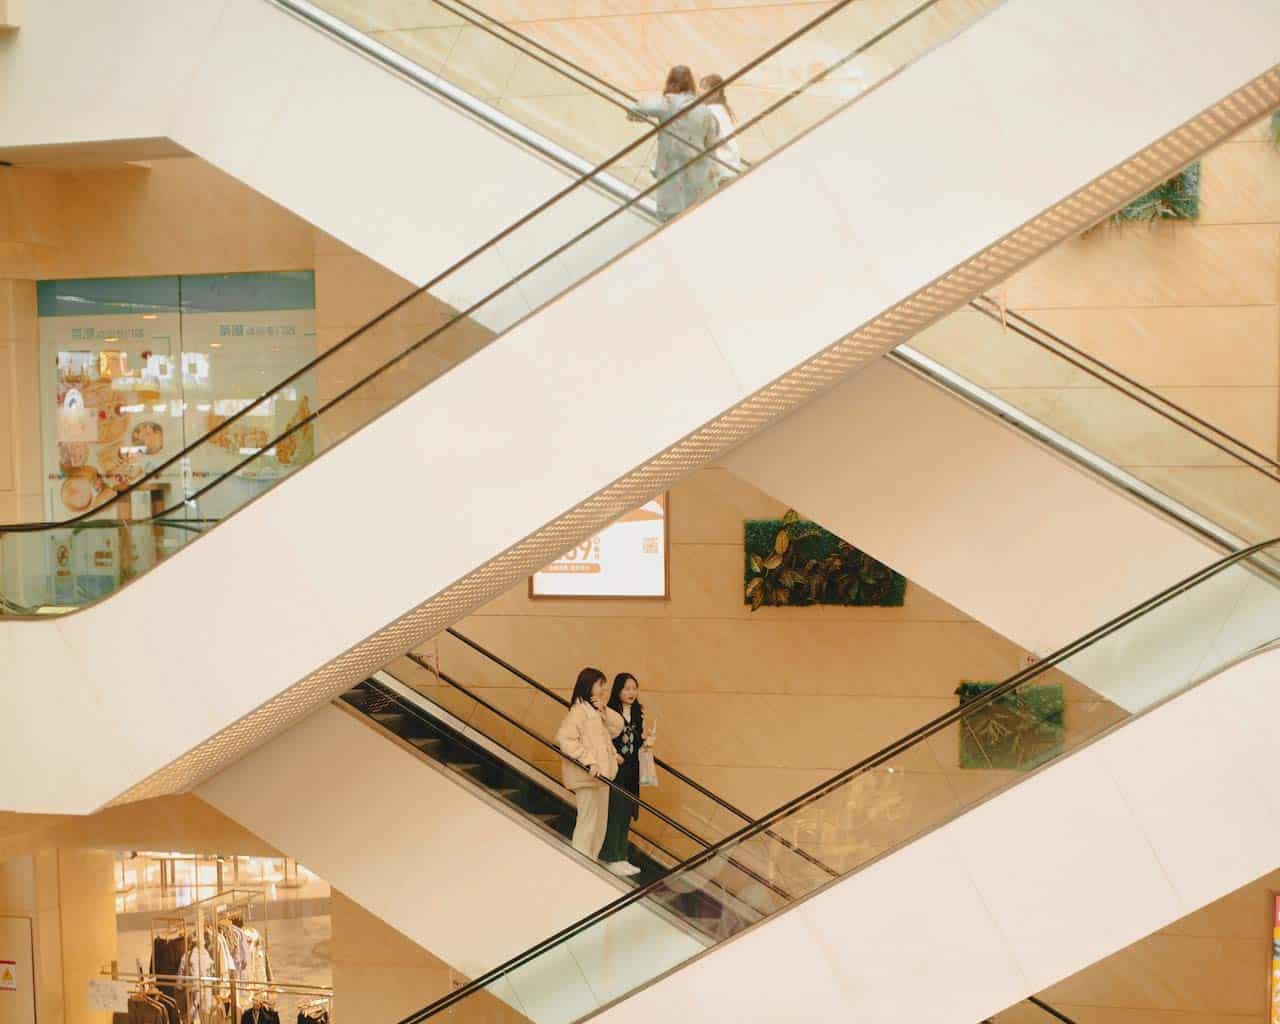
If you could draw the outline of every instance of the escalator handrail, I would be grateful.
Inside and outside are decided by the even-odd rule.
[[[559,66],[564,65],[583,78],[589,79],[615,95],[610,95],[583,82],[579,83],[610,103],[624,109],[628,103],[638,102],[637,97],[556,52],[517,29],[463,0],[434,0],[437,4],[450,10],[476,27],[520,50],[530,57],[570,78]],[[530,50],[536,50],[549,55],[549,59],[541,58]],[[616,96],[622,96],[627,102],[619,101]]]
[[[568,762],[585,771],[589,769],[555,745],[479,696],[419,655],[409,651],[406,657],[421,668],[431,673],[556,755],[561,761]],[[598,781],[604,782],[612,792],[623,794],[626,799],[642,808],[704,849],[709,848],[712,844],[614,781],[597,775]],[[789,893],[741,864],[733,862],[736,868],[785,899],[791,898]]]
[[[585,772],[591,771],[585,764],[565,753],[549,740],[510,716],[464,686],[454,678],[419,655],[411,652],[403,656],[462,694],[522,733],[537,744],[550,751],[560,760],[575,765]],[[624,796],[634,804],[639,805],[659,820],[674,828],[686,838],[695,842],[705,850],[710,845],[708,841],[645,801],[610,778],[598,775],[598,780],[608,786],[610,791]],[[776,890],[781,896],[786,896],[786,892]],[[756,877],[755,881],[763,883],[764,879]]]
[[[458,631],[455,627],[448,627],[445,632],[466,645],[486,659],[490,660],[538,691],[556,701],[564,707],[569,707],[568,701],[540,682],[477,642]],[[753,821],[748,814],[655,755],[655,763],[669,774],[744,822],[749,823]],[[819,861],[784,838],[771,834],[771,838],[788,848],[831,877],[838,877],[838,872]]]
[[[1227,555],[1154,595],[974,698],[951,709],[784,804],[658,878],[584,917],[520,954],[403,1019],[399,1024],[418,1024],[510,973],[515,969],[658,890],[672,875],[699,867],[736,844],[764,832],[771,825],[829,794],[855,776],[880,766],[906,750],[1024,684],[1215,575],[1269,547],[1280,545],[1280,536]]]
[[[1035,995],[1027,997],[1027,1001],[1049,1015],[1066,1024],[1077,1024],[1074,1020]]]
[[[482,122],[513,138],[576,176],[589,175],[596,185],[624,203],[635,199],[638,190],[626,185],[613,176],[594,169],[589,161],[435,73],[308,0],[268,0],[299,19],[340,40],[358,53],[406,78],[419,87],[459,107]],[[477,28],[499,39],[514,49],[525,52],[511,40],[503,38],[486,26],[476,24]],[[612,104],[618,102],[583,83],[578,83]],[[550,67],[549,61],[526,51],[526,56]],[[574,80],[566,71],[555,69],[567,78]]]
[[[833,16],[859,0],[839,0],[835,4],[732,73],[717,90],[699,95],[694,101],[660,122],[654,129],[630,143],[508,226],[472,251],[335,343],[233,414],[118,493],[121,498],[152,481],[258,407],[268,397],[316,368],[319,364],[346,348],[356,339],[539,216],[545,210],[585,186],[590,186],[599,171],[652,140],[670,124],[706,102],[710,96],[730,85]],[[314,410],[309,416],[270,440],[263,451],[313,424],[323,414],[379,374],[432,339],[493,296],[487,296],[453,318]],[[6,533],[36,532],[67,526],[102,514],[100,505],[61,521],[0,524],[0,539]],[[867,49],[942,0],[922,0],[917,5],[849,53],[841,65]],[[195,501],[200,495],[254,461],[259,453],[247,456],[189,497],[159,513],[164,516]],[[829,68],[780,98],[767,110],[739,127],[728,138],[733,138],[828,74]],[[625,204],[515,278],[520,280],[625,208]],[[704,153],[711,153],[728,139],[720,139]],[[647,195],[658,188],[657,181],[641,194]],[[303,3],[307,0],[286,0],[291,3]]]
[[[1225,553],[1238,551],[1247,546],[1248,542],[1142,478],[1110,461],[999,396],[921,352],[908,343],[902,343],[886,354],[884,358],[901,365],[1020,431],[1161,514]],[[1257,570],[1280,582],[1280,568],[1261,562]]]
[[[566,699],[479,643],[463,634],[454,627],[448,627],[446,632],[484,657],[518,678],[539,692],[551,698],[565,708],[570,706]],[[655,755],[655,763],[669,774],[683,782],[703,796],[711,800],[740,819],[748,822],[752,820],[746,813],[704,787]]]
[[[1006,327],[1044,350],[1113,388],[1127,393],[1130,398],[1239,462],[1280,482],[1280,463],[1199,416],[1080,348],[1015,310],[1002,307],[987,295],[968,303],[972,309]],[[1257,466],[1227,446],[1233,445],[1262,461],[1266,466]],[[1207,436],[1170,413],[1170,409],[1217,437]],[[1128,392],[1105,375],[1111,375],[1139,394]],[[1055,345],[1065,349],[1070,355],[1056,350]],[[1009,317],[1019,322],[1010,324]]]
[[[407,713],[417,716],[428,714],[424,709],[412,702],[408,701],[401,695],[390,689],[374,676],[360,684],[366,686],[371,685],[376,686],[381,694],[388,700],[392,700]],[[444,723],[449,731],[456,734],[455,742],[459,742],[465,745],[467,749],[483,757],[492,756],[491,752],[486,750],[483,745],[473,740],[448,724]],[[679,862],[678,855],[664,847],[656,841],[646,836],[641,836],[647,842],[667,857],[674,861]],[[535,765],[524,763],[529,771],[536,772],[543,777],[550,783],[557,782],[553,776]],[[365,717],[371,718],[370,713],[354,705],[349,704],[339,697],[337,703],[345,705]],[[586,770],[583,766],[566,755],[557,748],[552,747],[561,760],[569,761]],[[412,690],[412,687],[404,683],[392,674],[387,672],[388,677]],[[706,841],[692,835],[692,839],[704,848],[708,845]],[[636,797],[628,794],[635,802],[640,802]],[[610,789],[619,789],[611,784]],[[419,695],[424,700],[430,700],[424,696]],[[605,783],[609,780],[600,779]],[[395,735],[393,731],[388,729],[388,731]],[[386,725],[380,727],[386,729]],[[647,805],[641,804],[648,809]],[[490,707],[491,711],[496,710]]]
[[[475,8],[461,0],[432,0],[436,4],[449,10],[475,27],[558,73],[572,79],[596,96],[629,115],[633,106],[639,102],[638,98],[589,71],[490,15]],[[564,71],[561,64],[571,68],[576,74],[592,80],[608,90],[625,98],[621,100],[592,85],[578,79]],[[638,113],[635,119],[656,127],[659,119]],[[716,156],[713,149],[711,160],[731,171],[735,170]],[[694,147],[673,135],[689,152],[695,152]],[[550,56],[546,59],[533,52],[534,48]],[[482,20],[491,23],[482,25]]]

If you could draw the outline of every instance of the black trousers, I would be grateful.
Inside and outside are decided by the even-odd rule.
[[[629,852],[629,831],[633,818],[638,815],[638,803],[611,787],[605,838],[598,858],[605,863],[627,861]],[[614,783],[634,796],[639,793],[639,771],[638,760],[630,759],[621,766]]]

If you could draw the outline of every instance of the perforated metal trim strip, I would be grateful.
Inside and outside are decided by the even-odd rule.
[[[575,544],[794,409],[845,376],[1004,279],[1053,246],[1091,226],[1280,104],[1280,64],[1223,100],[826,349],[499,555],[119,796],[109,806],[187,790],[411,648],[460,619]]]

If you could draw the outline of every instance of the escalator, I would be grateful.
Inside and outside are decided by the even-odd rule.
[[[642,922],[643,943],[682,948],[691,957],[756,922],[792,896],[760,873],[776,865],[725,856],[713,878],[691,877],[689,885],[654,885],[677,864],[751,825],[747,815],[659,758],[660,787],[642,791],[642,806],[632,833],[632,862],[644,869],[635,879],[612,879],[569,849],[573,797],[559,784],[559,754],[547,740],[566,708],[563,698],[457,630],[450,630],[439,661],[477,669],[487,682],[481,689],[461,684],[434,661],[411,655],[353,689],[293,733],[273,741],[200,788],[201,798],[334,878],[337,887],[465,974],[477,975],[518,950],[519,937],[537,929],[556,930],[573,922],[572,908],[584,905],[593,911],[631,886],[643,886],[655,894],[630,927]],[[355,859],[314,830],[315,821],[358,821],[369,838]],[[562,854],[555,865],[537,859],[547,844],[513,849],[504,833],[514,820],[530,824]],[[485,836],[450,801],[461,789],[481,813],[485,804],[498,809]],[[340,776],[318,775],[304,752],[321,742],[340,766]],[[838,874],[772,829],[768,838],[831,879]],[[481,910],[477,904],[502,906],[503,929],[468,929]],[[450,878],[449,896],[430,883],[406,889],[398,879],[402,864],[422,878]],[[386,825],[367,807],[375,790],[395,817]],[[509,1009],[488,998],[484,1012],[505,1015]],[[414,762],[429,760],[442,770],[423,773]],[[442,864],[443,849],[461,859]]]
[[[464,651],[501,676],[504,686],[471,687],[420,655],[408,655],[198,788],[201,798],[321,872],[338,888],[465,974],[480,974],[535,939],[616,898],[617,893],[650,882],[749,823],[750,817],[659,758],[660,787],[642,790],[631,834],[631,862],[642,870],[635,878],[616,877],[569,847],[575,815],[573,794],[559,781],[564,757],[552,739],[567,708],[563,698],[463,635],[450,631],[450,662]],[[669,940],[700,948],[762,916],[780,895],[758,865],[730,857],[720,879],[651,901],[643,918],[648,928],[675,930]],[[498,931],[469,929],[477,886],[487,900],[504,907],[505,927]],[[453,880],[447,897],[427,886],[406,893],[397,869],[412,864],[417,872]],[[359,852],[338,841],[327,826],[332,820],[359,821],[369,840]],[[319,768],[307,754],[324,748],[330,764]]]
[[[722,463],[735,474],[796,506],[938,595],[1032,652],[1047,653],[1166,584],[1170,573],[1191,573],[1214,552],[1234,551],[1280,534],[1280,463],[1020,315],[983,299],[937,323],[884,360],[731,453]],[[859,437],[839,461],[821,455],[821,438]],[[893,490],[864,488],[866,479],[894,479]],[[903,408],[913,412],[910,433],[895,426]]]
[[[1280,545],[1272,540],[1227,556],[887,746],[684,863],[665,877],[633,891],[406,1019],[405,1024],[472,1015],[481,999],[498,1000],[536,1024],[660,1019],[711,1003],[720,1017],[751,1022],[813,1017],[972,1022],[984,1019],[1275,868],[1280,786],[1271,770],[1269,741],[1256,725],[1280,706],[1273,678],[1280,661],[1280,587],[1267,561]],[[780,900],[772,913],[693,957],[629,926],[645,900],[716,879],[730,855],[770,865],[770,879],[796,899]],[[1109,700],[1068,720],[1035,697],[1038,691],[1098,684],[1116,694],[1133,687],[1128,710]],[[1017,741],[1037,744],[1034,758],[1017,766],[1001,759],[1000,736],[1012,727]],[[814,860],[841,873],[838,881],[812,870]]]
[[[5,101],[0,110],[0,158],[16,166],[62,166],[87,159],[119,162],[195,154],[417,285],[594,167],[607,153],[642,135],[644,126],[627,122],[622,109],[631,98],[454,0],[427,0],[413,5],[414,19],[451,43],[442,55],[411,45],[423,33],[378,31],[380,25],[406,8],[383,0],[316,4],[303,0],[238,0],[201,4],[180,19],[160,0],[139,0],[123,15],[86,0],[60,0],[31,11],[0,55]],[[583,199],[602,216],[637,191],[619,175],[604,175]],[[114,75],[50,76],[48,66],[83,66],[100,39],[113,39]],[[121,16],[140,28],[120,36]],[[578,126],[595,125],[592,138]]]
[[[181,473],[182,505],[121,528],[152,554],[126,587],[75,614],[0,620],[0,640],[15,678],[46,678],[69,696],[57,736],[20,728],[42,712],[34,689],[17,685],[10,715],[21,738],[4,753],[26,779],[0,794],[0,805],[26,810],[79,810],[186,787],[212,773],[589,534],[807,400],[1071,232],[1091,223],[1280,100],[1280,82],[1262,40],[1280,15],[1241,1],[1239,12],[1214,21],[1219,46],[1171,19],[1151,68],[1168,67],[1171,87],[1154,96],[1098,50],[1097,39],[1138,39],[1129,11],[1100,3],[1068,12],[1043,0],[1008,2],[952,37],[958,9],[938,0],[869,28],[842,3],[738,74],[742,79],[803,56],[813,72],[806,87],[786,90],[739,130],[743,149],[759,159],[751,171],[638,247],[658,226],[640,216],[599,217],[578,199],[596,189],[571,188],[300,373],[328,375],[342,390],[268,443],[226,452],[234,424],[270,410],[299,380],[288,381],[160,472]],[[53,528],[4,532],[4,589],[12,609],[58,613],[52,538],[89,532],[84,521]],[[273,459],[279,483],[240,510],[220,501],[220,482]],[[921,194],[935,196],[928,249],[903,244],[902,216],[921,212]],[[985,93],[1002,97],[1000,127],[957,93],[981,66]],[[1093,123],[1096,99],[1109,89],[1116,109],[1106,131],[1075,138],[1063,123]],[[949,112],[927,139],[900,133],[905,118],[942,104]],[[883,70],[878,86],[851,101],[852,66],[874,56]],[[1090,60],[1095,93],[1066,88],[1054,76]],[[1040,138],[1049,107],[1059,112],[1054,137],[1003,153],[1008,137]],[[804,252],[804,260],[760,261],[749,241],[764,236],[776,252]],[[105,714],[125,685],[144,721]],[[975,145],[1000,154],[978,174],[969,154]],[[866,153],[893,153],[893,175],[867,163]],[[441,300],[461,313],[441,326],[434,319]],[[174,665],[183,665],[182,700],[173,699]],[[643,415],[618,416],[620,393]],[[953,204],[955,194],[986,197],[981,203]],[[255,651],[254,672],[244,672],[244,650]],[[147,642],[121,644],[145,625]]]

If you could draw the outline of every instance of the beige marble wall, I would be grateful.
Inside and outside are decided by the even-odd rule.
[[[1202,163],[1202,211],[1199,221],[1101,228],[1066,243],[1014,277],[1007,285],[1008,304],[1268,455],[1277,455],[1280,433],[1280,152],[1271,141],[1265,120],[1207,154]]]
[[[660,92],[670,66],[688,63],[698,77],[715,72],[727,77],[837,6],[827,0],[727,0],[723,2],[567,2],[534,3],[482,0],[473,5],[526,38],[505,38],[429,0],[324,0],[323,6],[385,44],[594,163],[612,160],[621,148],[638,139],[645,129],[627,121],[618,104]],[[994,0],[944,0],[871,46],[866,45],[919,5],[910,0],[859,0],[842,8],[733,85],[728,97],[740,121],[754,115],[818,73],[840,63],[827,82],[771,115],[769,122],[744,133],[738,142],[747,159],[759,159],[887,73],[925,50],[993,4]],[[651,152],[646,145],[616,159],[610,170],[630,183],[647,187]],[[844,59],[859,48],[864,51],[850,63]]]
[[[95,851],[44,849],[0,861],[0,914],[32,917],[37,997],[36,1004],[37,1019],[45,1024],[108,1024],[112,1014],[89,1010],[87,982],[116,957],[116,929],[113,863],[111,855]]]
[[[152,799],[106,809],[90,815],[35,815],[0,812],[0,858],[50,847],[61,849],[160,850],[183,850],[209,854],[229,852],[247,856],[278,857],[280,852],[191,793]]]
[[[660,91],[668,69],[675,64],[689,64],[697,76],[714,72],[726,76],[832,7],[832,3],[795,0],[757,2],[734,0],[688,3],[671,0],[552,0],[548,2],[513,0],[481,0],[475,5],[558,53],[620,87],[635,93]]]
[[[1040,993],[1043,999],[1078,1021],[1099,1024],[1262,1024],[1269,1020],[1269,988],[1272,938],[1272,895],[1280,889],[1279,870],[1265,876]],[[998,1024],[1045,1024],[1047,1017],[1028,1007],[1016,1007],[997,1016]]]
[[[320,350],[341,341],[413,289],[407,282],[200,159],[160,160],[149,166],[132,165],[71,170],[0,169],[0,523],[42,518],[39,450],[38,328],[35,311],[35,280],[70,277],[118,277],[307,269],[316,271],[316,326]],[[317,381],[323,401],[382,363],[389,354],[442,321],[449,310],[433,300],[420,300],[412,314],[367,337],[345,357],[326,364]]]
[[[646,708],[660,721],[659,755],[753,816],[766,812],[956,705],[955,689],[962,680],[1001,680],[1024,666],[1027,653],[917,586],[909,584],[904,608],[764,608],[752,614],[742,603],[743,519],[780,515],[785,506],[719,468],[705,468],[671,492],[671,599],[666,602],[630,601],[531,600],[521,584],[459,624],[459,629],[565,695],[582,665],[595,664],[611,674],[625,670],[638,675]],[[802,833],[802,842],[837,866],[847,866],[935,821],[1009,779],[1007,773],[958,769],[958,735],[951,729],[894,763],[895,771],[866,778],[787,826]],[[446,637],[424,648],[439,651],[444,669],[543,736],[552,736],[561,711]],[[643,796],[715,839],[741,825],[671,780]],[[1066,680],[1068,742],[1075,743],[1116,721],[1117,709]],[[557,763],[545,748],[437,687],[432,694],[550,772],[558,772]],[[426,673],[408,673],[417,686],[430,686]],[[670,840],[670,833],[651,823],[651,833]]]
[[[35,391],[27,385],[39,373],[34,278],[37,262],[52,248],[57,231],[55,198],[47,176],[14,168],[0,168],[0,523],[39,518],[41,510],[40,458],[37,449],[22,443],[39,425]]]
[[[38,377],[38,348],[34,281],[0,278],[0,522],[30,521],[42,517],[39,449],[22,442],[38,431],[39,420],[36,390],[27,385]]]
[[[331,956],[334,992],[334,1019],[339,1020],[366,1021],[397,1021],[465,983],[449,966],[335,889],[329,899],[332,934]],[[519,1024],[525,1019],[497,999],[482,995],[467,1000],[451,1013],[449,1019],[471,1024]]]

